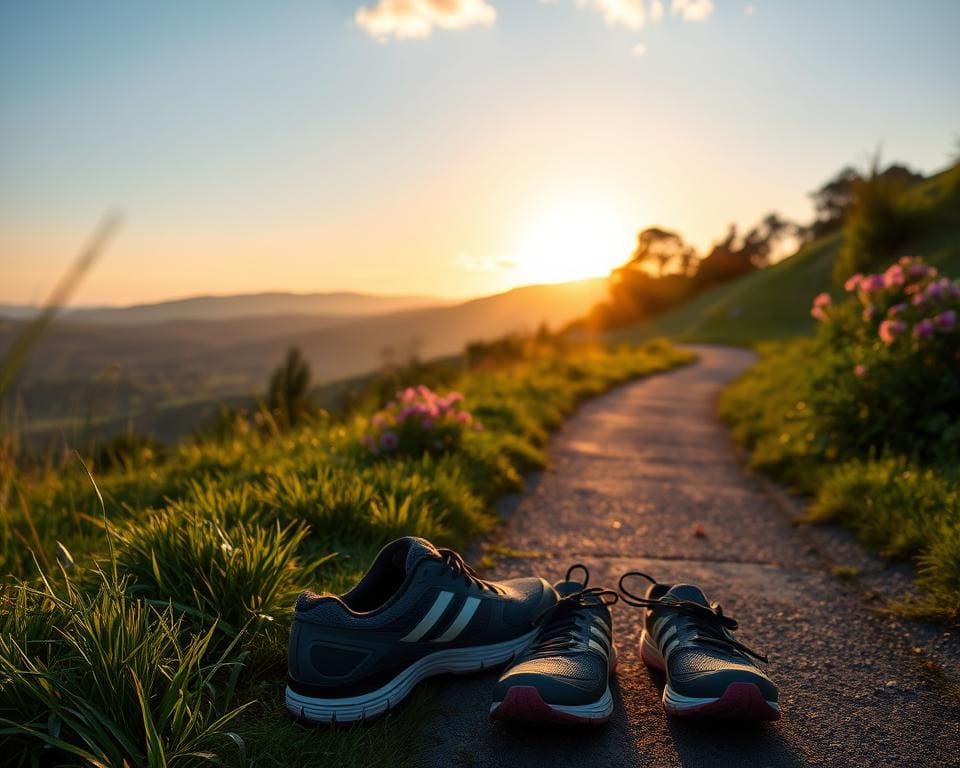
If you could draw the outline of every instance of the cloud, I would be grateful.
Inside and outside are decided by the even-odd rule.
[[[606,23],[612,26],[621,25],[633,30],[639,30],[643,28],[646,22],[645,0],[578,0],[578,4],[582,7],[588,5],[601,13]]]
[[[516,262],[503,256],[495,255],[475,255],[463,252],[457,253],[452,262],[453,266],[457,267],[466,271],[477,272],[489,272],[512,269],[517,266]]]
[[[643,57],[647,54],[647,46],[643,43],[636,43],[631,49],[631,55],[638,58]]]
[[[671,13],[675,15],[681,15],[684,20],[689,21],[703,21],[710,17],[714,10],[713,0],[672,0],[671,9]]]
[[[492,26],[496,18],[496,9],[485,0],[381,0],[372,7],[361,7],[355,14],[356,23],[378,41],[385,42],[392,37],[398,39],[421,39],[429,37],[435,26],[444,29],[457,30],[476,25]]]

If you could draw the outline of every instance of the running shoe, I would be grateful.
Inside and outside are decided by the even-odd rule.
[[[545,610],[539,621],[540,629],[531,645],[501,677],[496,685],[490,713],[492,718],[538,722],[600,724],[608,720],[614,708],[608,680],[617,666],[609,607],[619,598],[615,591],[599,588],[587,588],[589,571],[578,563],[569,569],[564,580],[553,585],[561,599],[553,606]],[[583,570],[583,582],[572,579],[574,570]]]
[[[436,548],[424,539],[406,536],[384,547],[360,582],[344,595],[302,593],[297,602],[289,641],[286,707],[299,720],[321,724],[352,723],[379,715],[399,704],[422,679],[445,672],[475,672],[507,662],[525,649],[537,632],[536,619],[557,602],[557,594],[547,581],[539,578],[520,578],[495,583],[479,578],[455,551]]]
[[[641,656],[647,666],[664,672],[667,678],[661,701],[668,714],[683,716],[726,717],[774,721],[780,717],[777,687],[757,665],[756,661],[768,662],[766,658],[734,639],[732,633],[739,626],[735,620],[724,615],[719,605],[709,602],[701,588],[689,584],[663,585],[640,571],[622,575],[620,582],[621,598],[627,604],[644,609]],[[651,582],[643,598],[629,591],[623,583],[631,577],[641,577]]]

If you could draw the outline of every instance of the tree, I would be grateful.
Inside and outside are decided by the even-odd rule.
[[[726,281],[767,265],[776,246],[785,237],[798,232],[800,227],[771,211],[741,237],[738,232],[735,224],[731,223],[726,236],[714,244],[705,258],[701,260],[694,279],[703,286]]]
[[[814,238],[818,237],[839,227],[845,213],[854,200],[854,182],[861,174],[852,166],[846,166],[817,190],[809,195],[813,201],[815,212],[815,219],[810,228],[812,234]]]
[[[666,274],[668,265],[683,269],[687,268],[692,261],[694,255],[692,250],[677,233],[656,227],[652,227],[641,231],[638,235],[636,248],[625,267],[635,269],[644,269],[652,272],[658,277],[662,277]]]
[[[809,233],[814,239],[840,227],[857,199],[859,186],[866,178],[855,168],[847,165],[819,189],[811,194],[815,210],[815,221],[810,225]],[[923,179],[922,175],[914,172],[907,166],[894,163],[881,172],[878,170],[879,156],[874,159],[870,175],[874,179],[880,179],[898,188],[905,188]]]
[[[287,428],[297,425],[311,410],[308,397],[308,391],[311,378],[310,367],[298,347],[290,347],[283,363],[273,373],[270,378],[267,396],[267,404],[270,411],[278,420],[281,425]]]

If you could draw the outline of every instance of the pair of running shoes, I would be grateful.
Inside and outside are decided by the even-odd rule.
[[[598,724],[608,721],[614,706],[609,683],[617,665],[610,608],[618,600],[642,610],[641,659],[667,676],[661,702],[669,715],[777,720],[780,716],[777,687],[755,663],[766,659],[733,638],[737,623],[691,584],[664,584],[636,571],[624,574],[617,590],[588,586],[589,574],[584,565],[573,565],[554,586],[538,576],[493,582],[480,578],[454,550],[436,548],[424,539],[406,536],[385,546],[358,584],[344,595],[301,594],[297,602],[289,643],[286,706],[293,716],[307,723],[336,725],[363,721],[385,713],[402,701],[419,681],[436,674],[476,672],[509,663],[494,689],[491,718],[538,722]],[[650,582],[641,596],[628,588],[638,577]]]

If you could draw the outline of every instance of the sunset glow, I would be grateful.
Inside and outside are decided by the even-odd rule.
[[[559,206],[547,208],[531,221],[516,254],[516,271],[514,277],[518,283],[543,283],[562,282],[606,275],[616,266],[624,262],[632,247],[635,228],[630,218],[617,212],[613,205],[587,200],[579,202],[572,200]]]

